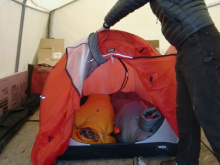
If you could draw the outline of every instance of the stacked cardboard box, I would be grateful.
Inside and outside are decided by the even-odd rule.
[[[38,64],[48,64],[52,66],[56,65],[56,64],[62,56],[64,52],[64,39],[41,39],[39,48],[38,57]]]
[[[159,45],[160,47],[159,42],[159,40],[147,40],[149,43],[157,49],[157,51],[160,51]]]

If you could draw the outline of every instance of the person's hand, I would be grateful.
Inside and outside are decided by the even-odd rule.
[[[102,27],[100,28],[96,31],[97,33],[103,31],[110,30],[103,27]]]
[[[104,22],[103,25],[104,26],[100,28],[95,32],[100,32],[103,31],[111,29],[109,28],[111,27]]]

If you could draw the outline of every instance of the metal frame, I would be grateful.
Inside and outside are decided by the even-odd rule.
[[[23,3],[19,2],[15,0],[10,0],[12,1],[21,5],[22,5],[21,17],[20,22],[19,34],[18,38],[17,49],[16,57],[15,66],[15,73],[17,73],[19,69],[20,56],[21,46],[23,33],[24,19],[25,15],[25,11],[26,7],[30,8],[34,10],[48,14],[51,14],[48,12],[42,11],[34,8],[27,5],[26,4],[27,0],[24,0]]]
[[[25,11],[25,5],[22,5],[22,10],[20,22],[19,34],[17,48],[16,60],[15,67],[15,73],[18,72],[20,57],[21,44],[22,40],[23,30],[24,21]],[[27,0],[24,0],[23,3],[24,4],[26,4]]]

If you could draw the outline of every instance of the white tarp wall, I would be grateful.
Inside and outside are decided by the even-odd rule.
[[[15,3],[11,1],[5,0],[0,0],[0,54],[0,77],[8,76],[9,75],[13,73],[14,73],[15,67],[16,55],[17,49],[17,45],[19,33],[20,19],[22,6]]]
[[[111,8],[118,0],[80,0],[60,9],[56,10],[52,19],[52,26],[51,33],[52,37],[57,38],[65,38],[65,47],[70,46],[76,41],[80,38],[98,30],[102,25],[104,21],[104,17]],[[149,3],[141,8],[132,13],[123,19],[110,29],[114,29],[126,31],[132,33],[141,37],[144,39],[149,40],[160,39],[160,44],[162,45],[161,49],[167,49],[168,45],[167,41],[165,39],[162,34],[160,28],[161,30],[160,22],[158,22],[156,16],[152,12],[150,8]]]
[[[71,46],[75,42],[81,38],[95,31],[101,27],[104,21],[104,17],[111,8],[118,0],[79,0],[67,6],[60,9],[56,10],[53,16],[52,21],[51,37],[58,38],[65,38],[65,47]],[[110,29],[123,30],[137,35],[147,40],[160,40],[160,51],[162,54],[166,51],[170,44],[165,39],[161,32],[161,27],[160,23],[152,12],[150,8],[149,3],[141,8],[135,11],[123,19]],[[209,8],[212,17],[218,28],[220,27],[220,14],[216,14],[220,12],[220,5],[213,7]],[[214,2],[214,0],[207,0],[206,3],[209,4]]]
[[[211,16],[215,24],[219,31],[220,31],[220,4],[216,6],[212,5],[214,6],[210,5],[210,7],[208,9]]]
[[[37,52],[41,38],[45,38],[47,30],[46,29],[47,27],[49,14],[43,13],[26,7],[23,32],[21,49],[19,67],[19,71],[22,71],[27,70],[27,64],[30,63],[28,64],[36,63],[37,61]]]
[[[65,47],[71,46],[75,42],[100,28],[102,25],[106,14],[118,0],[76,0],[71,3],[72,0],[27,0],[27,4],[38,9],[45,11],[49,11],[67,3],[70,3],[70,4],[58,9],[53,12],[50,27],[50,38],[64,38],[65,42]],[[0,78],[13,74],[15,70],[17,52],[20,28],[20,24],[22,11],[22,5],[16,3],[11,0],[0,0],[0,53],[1,51],[0,60]],[[49,14],[40,12],[26,7],[25,12],[24,23],[21,44],[18,72],[26,70],[28,63],[36,63],[38,46],[41,38],[45,38],[47,33],[47,29]],[[169,46],[169,44],[163,36],[161,32],[161,26],[157,19],[153,14],[148,4],[137,10],[116,24],[112,29],[123,30],[137,35],[147,40],[160,40],[160,52],[163,54]],[[210,13],[218,29],[220,30],[220,5],[209,8]],[[220,2],[220,0],[206,0],[207,5]],[[16,0],[22,4],[23,0]]]
[[[14,73],[15,71],[16,59],[17,53],[18,39],[20,27],[20,23],[22,10],[22,5],[9,0],[0,0],[0,53],[1,51],[0,60],[0,78],[8,76]],[[48,14],[39,12],[29,8],[25,8],[25,15],[24,22],[22,39],[20,52],[19,67],[18,72],[22,71],[27,70],[28,63],[33,63],[36,57],[36,51],[37,53],[39,43],[41,38],[46,38],[46,29],[48,21]]]

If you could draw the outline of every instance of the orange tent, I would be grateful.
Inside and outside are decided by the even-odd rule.
[[[161,111],[178,136],[176,120],[176,82],[174,64],[175,66],[176,56],[168,56],[162,55],[151,45],[145,40],[135,35],[120,31],[110,30],[92,34],[81,40],[73,46],[66,49],[66,53],[51,72],[46,82],[41,99],[40,112],[40,128],[33,147],[31,157],[33,164],[43,164],[47,165],[55,162],[57,157],[63,154],[67,148],[72,133],[74,122],[74,116],[75,110],[79,108],[80,104],[80,98],[91,93],[97,93],[110,94],[120,90],[125,91],[134,91],[142,98],[156,105]]]

